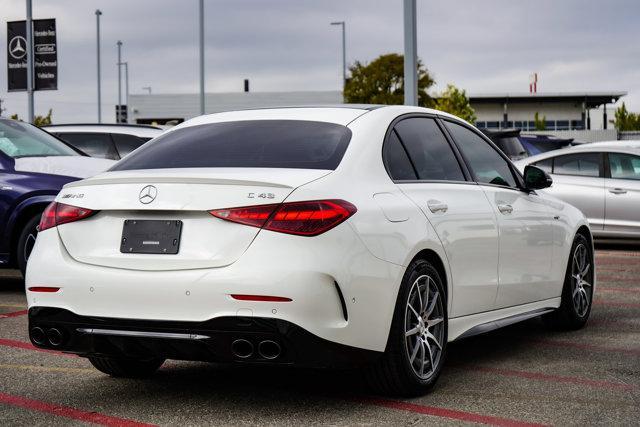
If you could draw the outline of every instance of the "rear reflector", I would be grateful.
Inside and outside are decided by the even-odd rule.
[[[208,212],[214,216],[229,221],[277,232],[306,236],[315,236],[323,233],[333,228],[354,214],[357,210],[354,205],[343,200],[320,200],[316,201],[291,202],[279,204],[265,205],[213,210]]]
[[[97,212],[88,209],[55,202],[51,202],[47,207],[43,213],[38,228],[39,231],[43,231],[50,228],[63,224],[72,222],[84,219],[96,213]]]
[[[51,293],[59,291],[61,289],[58,287],[51,287],[38,286],[34,287],[29,287],[28,290],[32,292],[44,292]]]
[[[277,302],[290,302],[293,300],[290,298],[274,296],[254,295],[232,294],[230,296],[234,299],[244,301],[254,301]]]

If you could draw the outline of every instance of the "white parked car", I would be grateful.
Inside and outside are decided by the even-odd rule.
[[[544,153],[515,163],[522,172],[527,165],[535,165],[552,175],[554,185],[544,191],[580,209],[588,218],[594,238],[611,239],[640,239],[640,141],[609,141],[585,144],[570,148]]]
[[[28,265],[26,280],[31,341],[37,346],[86,356],[97,369],[114,376],[151,375],[167,358],[238,363],[328,366],[362,365],[375,388],[388,394],[421,395],[433,386],[442,369],[448,342],[543,314],[567,329],[583,327],[589,315],[595,284],[591,236],[586,219],[576,208],[537,192],[551,183],[544,171],[531,167],[523,178],[508,159],[476,129],[451,115],[428,109],[402,106],[372,107],[347,106],[270,109],[222,113],[199,117],[173,128],[96,177],[65,186],[43,216],[37,241]]]
[[[162,134],[163,130],[157,127],[148,125],[120,124],[60,124],[42,127],[45,130],[92,157],[104,158],[118,160],[153,138]]]

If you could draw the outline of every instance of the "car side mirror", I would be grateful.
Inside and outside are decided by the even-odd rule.
[[[547,188],[552,185],[553,181],[549,174],[543,170],[535,166],[529,165],[524,168],[524,179],[526,188],[531,190],[535,190]]]

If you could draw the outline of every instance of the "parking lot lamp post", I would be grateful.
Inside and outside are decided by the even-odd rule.
[[[199,84],[200,95],[199,99],[200,105],[200,114],[203,115],[205,114],[205,87],[204,64],[204,54],[205,56],[204,47],[204,0],[199,0],[199,60],[200,80]]]
[[[34,51],[33,46],[33,31],[32,8],[32,0],[26,0],[26,40],[27,56],[27,86],[28,108],[28,123],[34,123],[34,60],[33,55]]]
[[[97,103],[98,123],[101,123],[101,64],[100,41],[100,17],[103,13],[97,8],[95,12],[96,18],[97,40]]]
[[[121,110],[120,112],[122,102],[121,101],[121,49],[122,43],[120,40],[117,43],[118,57],[117,65],[118,73],[118,103],[117,112],[118,110],[117,119],[117,123],[121,123]]]
[[[417,72],[417,32],[416,9],[416,0],[404,0],[404,105],[418,106]]]

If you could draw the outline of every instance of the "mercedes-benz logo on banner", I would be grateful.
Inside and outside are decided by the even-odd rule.
[[[21,36],[14,36],[9,43],[9,52],[12,57],[16,59],[22,59],[26,54],[26,48],[27,44],[25,38]]]
[[[151,185],[146,185],[148,186],[143,187],[139,194],[139,201],[144,204],[148,204],[154,201],[157,195],[157,189],[155,186]]]

